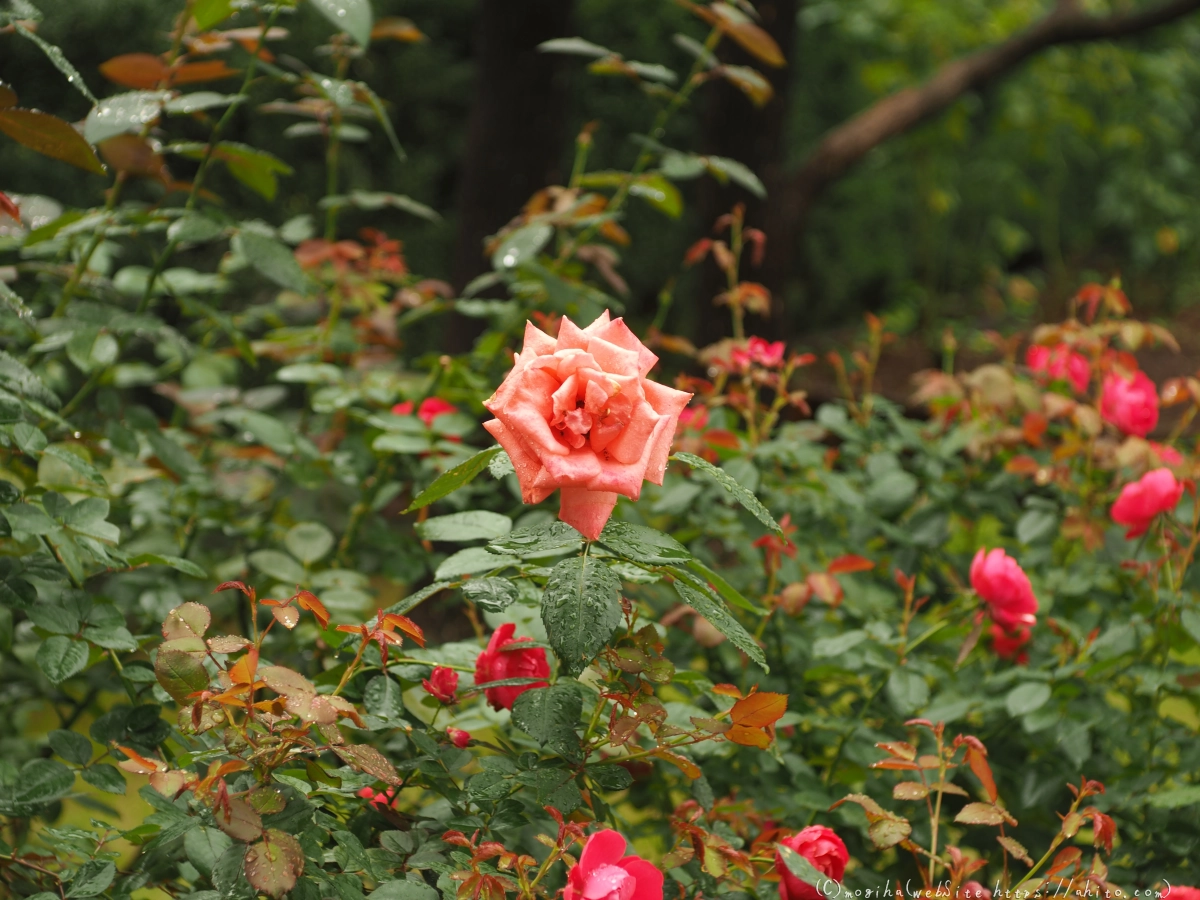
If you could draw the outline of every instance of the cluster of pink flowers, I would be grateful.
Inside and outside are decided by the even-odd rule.
[[[458,408],[441,398],[430,397],[423,400],[416,409],[416,414],[427,427],[432,427],[434,420],[442,415],[458,412]],[[414,404],[412,400],[399,403],[393,406],[392,411],[393,415],[412,415],[414,411]]]
[[[1052,347],[1041,345],[1031,345],[1026,352],[1026,363],[1032,371],[1050,380],[1069,382],[1076,394],[1085,394],[1091,378],[1091,366],[1086,357],[1072,349],[1064,342]]]
[[[733,367],[740,371],[747,371],[753,363],[771,369],[777,369],[782,367],[784,361],[785,345],[782,341],[769,342],[762,338],[755,336],[748,339],[745,347],[738,347],[731,350],[730,359]]]
[[[1100,407],[1101,416],[1125,434],[1144,437],[1152,431],[1158,423],[1159,413],[1159,401],[1157,389],[1153,381],[1140,370],[1127,377],[1114,371],[1106,375],[1103,382]]]

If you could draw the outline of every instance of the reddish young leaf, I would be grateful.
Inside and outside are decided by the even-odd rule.
[[[229,676],[234,684],[250,684],[254,682],[258,664],[258,652],[257,648],[251,648],[248,653],[236,662],[228,671]]]
[[[294,888],[298,877],[304,871],[305,859],[303,850],[296,838],[284,831],[269,829],[263,833],[262,840],[248,847],[243,861],[246,877],[252,887],[274,898],[279,898]]]
[[[654,751],[652,755],[671,763],[680,769],[689,779],[694,780],[700,777],[703,773],[691,760],[675,752],[660,747]]]
[[[228,581],[219,585],[214,589],[213,593],[217,593],[230,589],[235,589],[239,590],[248,597],[253,597],[253,591],[240,581]]]
[[[211,623],[211,612],[208,607],[198,603],[189,601],[171,610],[163,621],[162,628],[163,637],[168,641],[195,637],[202,637]]]
[[[424,40],[425,36],[414,24],[411,20],[401,17],[386,17],[377,21],[372,28],[370,36],[372,41],[384,39],[389,39],[404,42],[418,42]]]
[[[118,749],[129,759],[119,761],[118,766],[126,771],[137,774],[149,774],[161,771],[166,768],[165,764],[159,761],[147,758],[126,746],[118,745]]]
[[[1078,863],[1082,856],[1082,852],[1080,848],[1076,847],[1068,847],[1059,852],[1055,857],[1048,870],[1048,875],[1054,875]]]
[[[170,71],[170,84],[175,85],[190,84],[230,78],[238,75],[240,71],[229,68],[222,59],[210,61],[187,63],[179,66]]]
[[[214,810],[214,817],[219,828],[234,839],[245,842],[253,841],[263,833],[262,821],[258,813],[244,801],[239,799],[229,799],[225,810]]]
[[[735,726],[744,726],[752,728],[762,728],[773,725],[787,710],[787,695],[768,692],[754,692],[734,704],[730,711],[731,718]]]
[[[990,766],[987,760],[986,750],[968,743],[966,751],[966,760],[973,773],[981,783],[991,802],[995,803],[998,797],[998,792]]]
[[[306,590],[300,590],[296,595],[297,602],[301,609],[311,612],[323,629],[327,628],[330,620],[330,616],[326,608],[320,600],[310,592]]]
[[[828,574],[833,575],[874,570],[875,564],[866,558],[853,554],[847,554],[838,557],[831,561],[827,569]]]
[[[273,608],[272,614],[275,619],[286,628],[290,630],[294,628],[299,623],[300,614],[299,610],[286,606]]]
[[[407,617],[395,614],[385,614],[382,623],[386,629],[390,627],[397,628],[421,647],[425,647],[425,639],[422,629]]]
[[[3,107],[0,111],[0,132],[37,153],[60,160],[95,174],[105,175],[105,169],[86,140],[68,123],[54,116],[42,112]]]
[[[715,685],[711,688],[711,693],[721,696],[731,697],[738,700],[742,699],[743,695],[740,689],[733,685],[724,683]]]
[[[16,106],[18,99],[17,94],[7,85],[0,83],[0,109],[8,109]]]
[[[20,221],[20,211],[15,202],[2,192],[0,192],[0,212],[8,216],[17,221]]]
[[[121,134],[103,141],[98,147],[105,162],[115,170],[130,175],[154,179],[165,185],[172,181],[164,159],[150,141],[133,134]]]
[[[100,71],[109,81],[122,86],[140,90],[152,90],[167,81],[169,69],[160,57],[147,53],[129,53],[112,58],[99,66]]]

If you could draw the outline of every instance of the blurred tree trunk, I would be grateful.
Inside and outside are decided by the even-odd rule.
[[[764,230],[767,235],[767,261],[790,245],[778,231],[784,224],[778,199],[786,181],[785,163],[786,153],[785,133],[791,97],[792,59],[797,50],[799,0],[761,0],[756,5],[764,29],[773,37],[790,63],[786,68],[769,69],[728,40],[723,42],[720,54],[722,62],[755,67],[769,79],[775,94],[762,109],[753,105],[747,96],[726,81],[707,86],[708,100],[703,119],[702,153],[730,157],[746,164],[761,178],[768,192],[765,201],[732,184],[723,185],[708,176],[700,182],[698,210],[701,226],[708,231],[719,216],[730,211],[738,201],[747,204],[746,225]],[[698,340],[705,345],[730,334],[730,322],[723,309],[717,314],[699,316]],[[726,288],[724,276],[711,261],[705,262],[698,301],[705,310],[714,297]],[[778,310],[774,310],[769,324],[751,317],[747,327],[755,334],[779,334],[784,326]],[[762,273],[749,266],[748,253],[742,271],[743,280],[762,281]]]
[[[574,0],[479,0],[475,42],[476,79],[462,160],[457,208],[457,233],[450,277],[456,290],[461,290],[471,279],[489,268],[483,252],[483,241],[510,220],[537,189],[560,180],[558,169],[562,157],[567,94],[562,55],[539,53],[537,46],[548,39],[570,35]],[[461,320],[447,331],[455,349],[468,349],[474,323],[468,323],[465,335]]]

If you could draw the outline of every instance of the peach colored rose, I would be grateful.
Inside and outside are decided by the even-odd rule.
[[[637,500],[644,480],[661,485],[677,421],[692,395],[651,381],[646,376],[658,360],[619,318],[610,321],[607,311],[584,330],[567,318],[561,319],[557,340],[527,322],[523,350],[515,357],[514,368],[484,406],[497,417],[483,425],[509,454],[521,486],[523,502],[536,504],[561,487],[560,518],[594,541],[611,515],[619,494]]]

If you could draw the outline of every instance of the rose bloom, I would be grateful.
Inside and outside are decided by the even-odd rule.
[[[1171,885],[1163,894],[1163,898],[1170,898],[1170,900],[1200,900],[1200,888],[1178,885]]]
[[[519,649],[520,644],[530,642],[529,638],[512,639],[515,629],[514,623],[504,623],[492,634],[487,647],[476,660],[475,683],[481,685],[490,682],[516,678],[548,678],[550,670],[545,650],[539,647]],[[496,709],[511,709],[517,697],[528,689],[549,686],[545,680],[523,685],[491,688],[484,691],[490,705]]]
[[[446,732],[454,746],[460,749],[464,749],[468,744],[471,739],[470,733],[464,730],[452,727],[447,727]]]
[[[1152,451],[1163,464],[1175,466],[1183,464],[1184,459],[1181,453],[1171,446],[1151,441],[1150,440],[1149,445]]]
[[[1023,648],[1031,639],[1031,629],[1027,626],[1021,626],[1011,631],[1005,629],[998,624],[993,623],[989,631],[992,642],[992,648],[999,659],[1014,661],[1019,665],[1025,665],[1028,661],[1028,654]]]
[[[1112,520],[1118,524],[1128,526],[1127,539],[1135,538],[1145,533],[1154,519],[1160,514],[1173,510],[1181,499],[1184,486],[1168,468],[1159,468],[1147,473],[1138,480],[1123,487],[1118,498],[1111,508]]]
[[[1159,403],[1156,385],[1140,370],[1128,379],[1115,372],[1111,372],[1104,378],[1100,408],[1101,416],[1126,434],[1144,437],[1157,425],[1159,414]]]
[[[567,318],[561,319],[557,340],[527,322],[523,350],[515,357],[513,369],[484,406],[497,417],[483,425],[510,455],[526,503],[534,505],[561,487],[560,518],[591,540],[598,538],[620,495],[637,500],[645,479],[661,486],[678,417],[693,395],[650,381],[646,376],[658,360],[619,318],[610,321],[607,311],[584,330]]]
[[[635,855],[625,855],[626,841],[618,832],[607,829],[592,834],[588,839],[576,865],[570,869],[563,893],[564,900],[663,900],[663,874],[654,865]]]
[[[442,666],[437,666],[433,670],[429,679],[422,680],[422,685],[427,692],[443,704],[450,705],[456,701],[456,695],[459,679],[458,673],[452,669]]]
[[[1018,563],[998,547],[989,552],[982,548],[977,553],[970,568],[970,579],[973,588],[985,602],[993,620],[1003,628],[1011,631],[1022,625],[1034,625],[1038,604],[1028,578]]]
[[[962,900],[992,900],[992,892],[977,881],[969,881],[961,885],[956,896]]]
[[[1086,357],[1074,351],[1065,343],[1060,343],[1052,348],[1041,345],[1031,345],[1026,352],[1026,363],[1033,372],[1045,375],[1052,380],[1069,382],[1076,393],[1082,394],[1086,392],[1091,376],[1091,367]]]
[[[431,397],[423,400],[417,410],[417,415],[427,427],[432,427],[433,422],[438,416],[459,411],[455,406],[437,397]],[[414,405],[412,401],[405,401],[395,405],[392,409],[392,413],[396,415],[409,415],[413,413]]]
[[[771,343],[760,337],[750,337],[745,348],[736,348],[731,351],[731,362],[733,367],[743,371],[749,368],[751,363],[756,363],[767,368],[778,368],[782,366],[785,349],[785,344],[781,341]]]
[[[841,883],[849,856],[846,846],[834,831],[825,826],[815,825],[805,828],[796,834],[783,839],[779,842],[806,859],[818,870],[835,882]],[[776,852],[775,867],[781,878],[779,888],[780,900],[821,900],[822,896],[814,886],[797,878],[787,867],[781,853]]]

